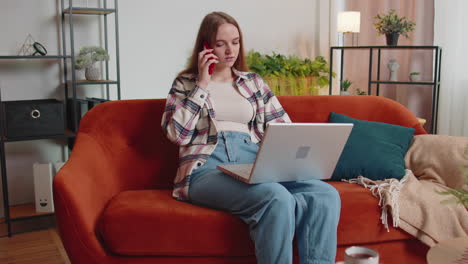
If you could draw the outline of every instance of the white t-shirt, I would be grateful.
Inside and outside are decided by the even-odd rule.
[[[211,99],[216,115],[216,126],[218,131],[234,131],[243,132],[250,134],[248,127],[248,124],[254,115],[253,108],[250,102],[243,96],[239,92],[232,82],[215,82],[211,81],[207,88],[210,94]]]

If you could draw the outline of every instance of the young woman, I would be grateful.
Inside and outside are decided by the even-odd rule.
[[[236,180],[216,169],[216,165],[223,163],[253,163],[266,126],[269,122],[291,122],[278,100],[259,75],[248,72],[245,61],[242,34],[238,24],[232,17],[222,12],[214,12],[207,15],[202,21],[188,68],[181,72],[174,82],[168,96],[165,111],[162,120],[162,128],[169,139],[180,147],[178,168],[173,195],[178,199],[185,200],[197,205],[226,211],[241,218],[249,227],[250,234],[255,244],[257,262],[261,264],[285,264],[292,263],[292,241],[295,233],[298,244],[300,263],[307,264],[335,263],[337,240],[337,227],[340,211],[340,199],[336,190],[330,185],[319,180],[292,182],[255,184],[251,185]],[[214,66],[210,75],[210,65]]]

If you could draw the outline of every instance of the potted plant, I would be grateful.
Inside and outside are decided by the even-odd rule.
[[[397,15],[395,9],[390,9],[389,14],[378,14],[373,18],[378,20],[373,24],[377,30],[379,35],[385,35],[386,37],[387,45],[392,46],[397,46],[398,40],[400,34],[409,39],[408,33],[414,30],[415,26],[414,22],[408,20],[407,17],[401,17]]]
[[[247,63],[250,70],[262,76],[273,92],[277,95],[318,95],[320,88],[325,87],[329,85],[329,66],[327,62],[322,56],[318,56],[313,60],[308,58],[302,59],[296,56],[287,56],[273,52],[271,55],[261,53],[251,50],[247,55]],[[336,74],[331,73],[333,77]]]
[[[340,95],[350,95],[350,92],[348,90],[352,83],[352,82],[348,80],[344,80],[341,82],[341,86]]]
[[[415,82],[420,80],[420,72],[410,72],[409,77],[410,81]]]
[[[441,192],[437,191],[439,194],[452,196],[451,199],[444,201],[446,202],[450,202],[454,201],[461,204],[467,208],[468,210],[468,189],[462,187],[462,188],[458,189],[454,189],[446,191]],[[465,184],[468,184],[468,164],[463,164],[465,165],[462,165],[460,169],[461,169],[464,175],[464,180]],[[465,149],[464,156],[465,158],[468,162],[468,148]]]
[[[359,95],[367,95],[367,93],[359,88],[356,88],[356,94]]]
[[[100,70],[95,64],[96,62],[101,61],[105,61],[109,60],[109,56],[106,50],[100,47],[96,46],[86,46],[81,48],[79,53],[76,59],[75,65],[76,69],[85,69],[85,76],[87,80],[99,80],[101,76]]]

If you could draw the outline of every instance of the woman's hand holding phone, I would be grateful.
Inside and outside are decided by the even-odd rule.
[[[199,81],[198,83],[201,87],[206,88],[208,84],[211,79],[211,75],[215,64],[219,62],[218,57],[211,52],[213,51],[205,41],[204,44],[204,50],[202,50],[199,54],[198,59],[198,63]]]
[[[210,64],[209,65],[208,72],[211,76],[212,75],[214,68],[216,64],[217,63],[212,63]],[[203,43],[204,47],[204,49],[213,50],[210,46],[205,40]],[[213,54],[211,51],[209,54]],[[211,59],[212,58],[208,59],[211,60]]]

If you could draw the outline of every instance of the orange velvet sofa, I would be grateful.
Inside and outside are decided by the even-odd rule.
[[[177,201],[171,197],[172,182],[177,168],[178,147],[169,142],[162,133],[160,123],[165,103],[165,99],[115,101],[102,104],[89,111],[82,120],[71,157],[55,177],[53,186],[58,230],[71,263],[94,264],[118,263],[123,264],[194,264],[240,264],[255,263],[253,244],[249,237],[247,226],[237,218],[227,213],[195,206],[189,203]],[[338,229],[338,244],[337,261],[343,260],[343,249],[353,245],[365,246],[377,250],[381,256],[381,263],[424,263],[428,247],[400,229],[391,228],[388,233],[380,222],[380,209],[376,200],[366,188],[343,182],[330,182],[341,194],[342,206],[341,217]],[[357,119],[383,122],[416,128],[415,134],[426,133],[412,113],[397,102],[382,97],[368,96],[282,96],[279,100],[294,122],[327,122],[330,112],[341,113]],[[298,263],[297,253],[293,262]]]

